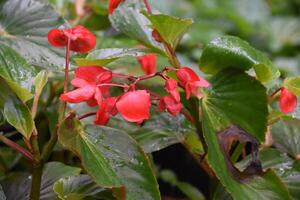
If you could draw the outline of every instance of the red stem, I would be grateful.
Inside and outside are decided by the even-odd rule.
[[[96,85],[99,87],[110,86],[120,87],[125,88],[129,88],[129,86],[127,85],[118,84],[110,83],[103,83],[105,84],[100,84]]]
[[[87,113],[83,115],[78,117],[78,120],[82,120],[83,119],[91,116],[96,115],[96,112],[89,112],[91,113]]]
[[[278,89],[270,95],[271,98],[275,96],[280,90],[281,92],[281,88]]]
[[[144,0],[144,3],[147,9],[147,11],[149,14],[153,14],[152,13],[151,7],[148,1],[149,0]]]
[[[0,135],[0,140],[5,144],[15,150],[22,154],[25,158],[31,161],[35,161],[32,154],[25,149],[24,148],[13,141],[9,139],[2,135]]]
[[[70,51],[70,44],[71,40],[69,36],[68,39],[68,40],[66,48],[65,63],[65,72],[64,87],[64,92],[65,94],[68,90],[68,77],[69,67]]]

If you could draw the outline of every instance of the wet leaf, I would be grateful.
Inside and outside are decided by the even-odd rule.
[[[158,14],[150,15],[146,13],[145,16],[150,20],[152,24],[152,28],[158,31],[163,40],[174,47],[176,46],[177,42],[183,35],[187,30],[193,23],[193,19],[182,18],[178,18],[162,14]]]
[[[84,167],[91,177],[101,186],[105,188],[111,188],[115,195],[119,195],[118,199],[124,199],[133,200],[140,199],[149,200],[160,199],[158,185],[154,176],[147,157],[140,148],[135,141],[124,132],[113,128],[90,125],[83,127],[80,122],[72,113],[71,115],[64,120],[59,129],[59,139],[60,143],[70,150],[77,154],[80,158]]]
[[[33,84],[35,75],[36,77],[37,71],[34,67],[27,63],[25,59],[21,57],[21,55],[9,47],[1,43],[0,48],[0,76],[4,79],[5,79],[11,88],[18,96],[24,102],[28,100],[33,97],[32,93],[34,92],[34,86],[33,88],[34,82]]]
[[[71,200],[92,199],[111,200],[115,199],[112,195],[112,191],[100,187],[96,185],[96,183],[87,175],[78,175],[76,176],[72,176],[61,179],[55,182],[53,189],[60,199],[65,200]]]
[[[149,29],[150,22],[141,12],[146,10],[143,0],[126,0],[118,6],[118,8],[114,10],[113,14],[109,17],[112,25],[115,29],[126,34],[127,35],[154,49],[159,52],[163,52],[163,48],[161,44],[155,41],[152,35],[152,31],[150,27]]]
[[[289,90],[291,92],[297,96],[300,96],[300,77],[289,77],[285,79],[283,83],[283,86]]]
[[[62,26],[67,26],[66,22],[61,18],[49,4],[33,0],[1,0],[0,11],[1,15],[0,22],[0,43],[5,44],[21,54],[30,64],[51,70],[59,70],[63,69],[64,63],[64,51],[50,46],[47,40],[47,34],[50,29]]]
[[[141,49],[131,48],[124,49],[126,48],[109,48],[105,49],[100,49],[90,52],[86,58],[79,58],[75,59],[76,63],[80,66],[96,65],[100,66],[104,66],[120,58],[127,56],[137,57],[138,56],[144,55],[145,53],[146,52]]]
[[[205,91],[205,95],[202,102],[202,108],[207,112],[210,119],[213,123],[215,130],[221,131],[233,124],[237,125],[253,136],[261,142],[264,141],[265,133],[267,126],[267,119],[268,115],[266,90],[258,81],[241,71],[232,69],[225,69],[213,77],[210,81],[212,87]]]
[[[278,78],[280,74],[279,70],[272,63],[267,56],[262,53],[251,46],[245,41],[237,37],[231,36],[222,36],[211,41],[204,49],[202,55],[200,59],[200,69],[204,72],[208,74],[215,74],[225,68],[236,68],[245,71],[251,68],[255,69],[257,79],[263,82],[267,82],[274,79]]]

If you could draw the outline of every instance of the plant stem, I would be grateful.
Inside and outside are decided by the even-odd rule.
[[[82,120],[83,119],[91,116],[96,115],[96,112],[89,112],[91,113],[87,113],[83,115],[78,117],[78,120]]]
[[[151,7],[148,1],[149,0],[144,0],[144,3],[147,9],[147,11],[149,14],[153,14],[152,13]]]
[[[16,143],[13,141],[7,138],[3,135],[0,135],[0,139],[3,143],[20,153],[27,159],[28,159],[28,160],[33,162],[34,160],[34,159],[33,155],[21,146]]]
[[[30,199],[33,200],[39,200],[40,198],[41,177],[42,175],[43,163],[41,159],[38,141],[38,136],[37,134],[33,134],[31,138],[31,143],[33,151],[34,160],[38,161],[32,165],[32,182],[31,186]]]
[[[48,159],[57,141],[58,135],[57,137],[58,126],[57,124],[57,129],[53,132],[49,141],[46,145],[44,150],[40,156],[40,154],[37,137],[37,134],[33,134],[32,139],[32,145],[34,153],[34,157],[38,162],[39,163],[33,165],[32,180],[31,190],[30,197],[31,200],[39,200],[40,198],[40,193],[41,181],[42,171],[44,164]],[[64,92],[65,94],[68,90],[68,77],[69,69],[70,47],[70,43],[71,41],[69,37],[66,49],[66,56],[65,69],[64,88]],[[66,108],[66,102],[61,101],[60,104],[58,122],[59,124],[64,119]]]
[[[61,123],[65,116],[66,106],[66,102],[60,101],[59,110],[58,123],[55,129],[55,130],[52,134],[50,139],[48,143],[46,144],[41,156],[43,161],[47,161],[51,153],[57,142],[58,136],[57,134],[59,125]],[[70,38],[68,38],[68,42],[66,47],[65,64],[65,69],[64,88],[63,93],[69,92],[68,91],[68,78],[69,68],[70,50],[70,42],[71,42]]]
[[[34,165],[33,167],[32,176],[31,190],[30,195],[30,200],[39,200],[40,198],[41,181],[42,174],[43,164],[41,161],[38,165]]]

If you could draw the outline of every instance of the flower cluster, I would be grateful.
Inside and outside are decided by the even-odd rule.
[[[183,67],[179,69],[170,68],[166,68],[161,71],[157,72],[156,66],[157,54],[147,54],[136,58],[145,74],[137,77],[130,75],[117,74],[100,66],[82,66],[77,68],[74,73],[74,78],[71,82],[75,89],[71,91],[63,93],[60,97],[61,100],[70,103],[77,103],[86,102],[90,107],[98,106],[98,110],[96,114],[95,124],[104,125],[108,123],[111,116],[115,116],[119,113],[126,121],[140,124],[144,121],[150,118],[150,109],[152,105],[156,105],[159,111],[166,111],[175,116],[181,111],[183,107],[180,101],[179,87],[186,91],[186,98],[189,99],[192,95],[199,96],[199,87],[208,87],[209,83],[205,80],[197,75],[190,67]],[[48,37],[50,44],[56,47],[62,47],[66,46],[71,50],[77,52],[85,53],[94,48],[96,44],[96,40],[94,35],[82,26],[77,26],[70,29],[54,29],[49,32]],[[160,96],[149,90],[140,87],[139,82],[148,79],[153,78],[158,76],[162,78],[166,81],[164,87],[168,95]],[[117,96],[112,96],[110,92],[110,87],[121,87],[123,92]],[[124,84],[112,83],[116,78],[127,79]],[[176,80],[168,76],[168,71],[175,71],[177,76]]]
[[[98,110],[96,116],[95,124],[104,125],[108,123],[111,116],[115,116],[118,112],[127,122],[134,122],[139,124],[150,118],[150,109],[151,105],[157,105],[158,110],[163,111],[167,111],[175,116],[182,110],[182,105],[180,101],[179,88],[180,87],[184,88],[189,99],[191,94],[198,96],[199,92],[198,87],[207,87],[210,85],[205,80],[196,75],[190,68],[184,67],[180,69],[174,69],[170,68],[147,75],[137,77],[118,74],[114,73],[99,66],[80,66],[75,71],[75,76],[71,83],[76,89],[61,95],[60,99],[65,102],[74,103],[86,102],[90,106],[98,106]],[[156,76],[161,76],[165,81],[165,85],[164,87],[168,95],[162,97],[146,89],[139,89],[138,83],[143,80],[149,79]],[[109,89],[111,87],[121,87],[125,92],[118,96],[111,96]],[[132,81],[130,84],[117,84],[112,82],[113,78],[125,78]],[[170,70],[176,70],[179,83],[174,79],[168,77],[166,72]],[[181,76],[179,75],[186,72],[186,76]]]

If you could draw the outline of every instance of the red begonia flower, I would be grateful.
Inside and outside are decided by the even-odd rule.
[[[156,62],[157,58],[156,54],[148,54],[141,56],[137,57],[137,59],[140,64],[142,69],[146,75],[152,74],[156,72]]]
[[[172,96],[164,96],[160,101],[157,107],[159,111],[163,111],[167,110],[168,112],[174,116],[176,116],[182,109],[182,104],[178,101]]]
[[[168,79],[167,80],[164,87],[173,98],[178,102],[180,101],[180,96],[178,90],[177,81],[176,81],[173,79],[170,78]]]
[[[108,8],[110,16],[119,5],[123,0],[109,0],[109,7]]]
[[[96,43],[96,38],[89,30],[82,26],[76,26],[76,27],[68,29],[53,29],[49,31],[48,36],[48,40],[50,44],[56,47],[64,47],[68,44],[68,39],[70,39],[70,50],[77,52],[84,53],[85,53],[91,50],[95,47]]]
[[[150,95],[146,90],[138,90],[136,91],[131,91],[124,94],[116,104],[117,109],[121,114],[124,119],[130,122],[135,122],[140,123],[147,119],[149,119],[150,115],[150,108],[151,104]]]
[[[76,69],[75,72],[75,78],[71,82],[77,89],[61,95],[60,98],[62,100],[71,103],[79,103],[85,101],[91,106],[101,105],[102,100],[103,96],[109,96],[109,86],[101,86],[101,84],[110,83],[112,80],[112,72],[104,69],[102,67],[94,66],[84,66]]]
[[[281,88],[280,103],[280,110],[284,113],[289,113],[294,111],[297,105],[297,97],[292,93],[285,88],[283,87]]]
[[[192,94],[196,96],[198,95],[198,88],[201,87],[209,87],[210,84],[204,79],[199,76],[191,69],[187,67],[181,67],[177,72],[177,76],[182,86],[185,87],[186,94],[186,98],[189,99],[191,95]]]
[[[99,107],[99,108],[96,115],[96,119],[94,122],[95,124],[102,125],[107,125],[108,121],[109,123],[110,116],[114,116],[117,114],[116,105],[117,97],[110,97],[104,100],[103,101]]]

